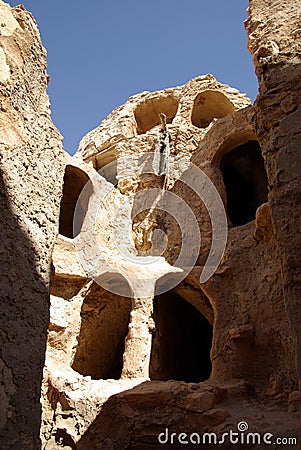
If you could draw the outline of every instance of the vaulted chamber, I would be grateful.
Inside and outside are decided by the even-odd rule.
[[[159,114],[162,113],[166,115],[167,123],[171,123],[176,115],[178,108],[178,101],[175,97],[171,96],[162,96],[148,99],[144,101],[137,105],[135,112],[135,116],[137,127],[138,134],[143,134],[150,130],[154,127],[160,124]]]
[[[221,118],[233,113],[235,109],[234,105],[230,101],[222,92],[209,90],[199,93],[195,99],[192,112],[191,119],[193,125],[199,128],[207,128],[214,118]]]

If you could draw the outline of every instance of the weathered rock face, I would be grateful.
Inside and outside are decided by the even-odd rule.
[[[1,0],[0,5],[1,30],[0,41],[0,106],[1,202],[1,235],[0,244],[1,264],[0,287],[0,379],[0,448],[36,449],[40,447],[39,431],[41,419],[40,395],[49,317],[49,292],[51,268],[51,255],[57,231],[59,206],[64,165],[63,161],[62,138],[50,119],[49,101],[47,94],[46,53],[41,43],[37,26],[32,16],[21,6],[12,9]]]
[[[179,182],[181,175],[188,169],[193,154],[210,130],[210,135],[216,135],[216,122],[226,123],[225,128],[233,131],[228,118],[233,112],[250,105],[250,100],[236,90],[217,81],[211,74],[197,78],[182,86],[153,93],[147,92],[134,96],[125,104],[117,109],[96,129],[83,138],[79,147],[78,154],[87,162],[91,161],[94,167],[110,179],[109,168],[114,168],[115,160],[115,181],[121,193],[129,197],[132,203],[133,231],[135,244],[141,255],[154,254],[152,235],[155,229],[163,231],[167,238],[167,247],[162,255],[173,265],[179,256],[180,246],[176,243],[181,241],[180,231],[171,216],[174,212],[171,203],[176,203],[176,194],[184,199],[191,194],[191,189]],[[143,214],[143,210],[147,205],[146,196],[152,197],[151,189],[162,188],[163,184],[162,177],[153,174],[149,154],[157,151],[160,118],[159,113],[166,114],[171,158],[170,157],[167,188],[174,196],[165,198],[165,204],[160,203],[160,207],[169,209],[168,213]],[[196,194],[194,199],[189,202],[199,223],[202,223],[202,247],[198,256],[198,264],[204,264],[211,238],[210,218]],[[219,193],[225,197],[225,192],[220,172],[210,161],[210,155],[206,155],[212,148],[205,151],[205,157],[200,156],[198,165],[202,165],[202,169],[217,186]],[[177,218],[177,222],[183,223],[183,218]]]
[[[266,431],[272,418],[264,404],[277,405],[283,412],[283,431],[286,425],[289,396],[297,387],[294,340],[285,305],[279,248],[272,224],[268,194],[269,175],[266,171],[254,125],[256,112],[248,99],[237,91],[216,81],[211,74],[194,79],[183,86],[153,93],[143,93],[133,97],[124,105],[118,108],[82,141],[76,156],[68,161],[61,207],[60,233],[53,255],[55,275],[52,287],[51,314],[44,383],[42,436],[48,449],[63,445],[73,448],[156,448],[158,435],[167,426],[178,432],[185,423],[185,431],[203,432],[235,427],[243,413],[254,426],[260,426],[255,416],[261,414]],[[201,283],[200,277],[207,265],[211,247],[221,226],[229,226],[227,244],[222,260],[213,276]],[[156,173],[153,164],[163,130],[160,124],[159,113],[166,114],[168,135],[168,176]],[[216,225],[212,208],[219,202],[227,221]],[[204,173],[215,189],[216,196],[206,198],[205,192],[212,185],[204,183]],[[241,401],[251,402],[255,403],[246,414],[241,412]],[[153,187],[164,193],[164,203],[156,194],[152,197]],[[186,274],[187,261],[193,253],[193,265]],[[189,250],[183,261],[179,257],[183,246]],[[292,416],[292,428],[296,431],[296,422]],[[190,213],[196,221],[185,220]],[[179,279],[179,266],[185,274]],[[282,427],[269,430],[276,433]]]
[[[299,126],[300,50],[299,6],[292,2],[269,1],[267,5],[251,0],[247,25],[249,42],[260,84],[260,93],[254,108],[245,96],[207,74],[181,86],[153,93],[145,92],[135,96],[105,119],[99,127],[84,137],[74,158],[63,154],[61,138],[50,120],[45,56],[34,20],[22,7],[11,9],[0,1],[1,28],[0,57],[2,234],[0,251],[4,262],[1,278],[0,431],[2,448],[40,448],[38,430],[40,423],[43,449],[158,449],[158,434],[171,433],[235,432],[242,418],[248,422],[251,431],[300,438],[301,396],[297,389],[300,378],[299,304],[300,264],[298,249],[300,218]],[[43,415],[41,420],[39,399],[48,325],[47,351],[42,392]],[[55,272],[52,277],[50,317],[49,321],[49,295],[51,256]],[[183,448],[174,444],[169,440],[165,448]],[[233,443],[225,443],[224,448],[233,448]]]
[[[260,92],[255,104],[255,116],[254,124],[262,149],[269,182],[269,201],[274,232],[281,259],[284,292],[287,311],[296,341],[297,359],[299,384],[301,380],[301,340],[300,329],[301,313],[300,300],[301,278],[301,255],[297,248],[300,248],[301,214],[300,194],[301,188],[301,164],[300,147],[301,141],[300,126],[301,108],[300,104],[301,74],[301,36],[300,19],[301,9],[300,2],[296,2],[287,0],[282,2],[272,1],[267,3],[257,0],[250,0],[249,17],[246,23],[246,27],[249,38],[249,49],[253,56],[256,71],[260,86]]]

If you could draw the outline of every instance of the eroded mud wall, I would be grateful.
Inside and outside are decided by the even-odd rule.
[[[249,16],[246,22],[246,28],[249,39],[248,45],[253,58],[260,89],[255,104],[255,129],[260,142],[265,162],[269,186],[269,200],[274,231],[281,256],[283,284],[287,312],[295,336],[297,355],[297,367],[300,385],[301,375],[301,333],[300,329],[301,315],[300,293],[301,289],[301,254],[299,250],[301,242],[301,152],[301,100],[300,96],[301,82],[301,31],[300,24],[301,6],[300,1],[290,0],[281,1],[271,0],[267,2],[260,0],[251,0],[249,4]]]
[[[33,17],[20,6],[12,9],[0,0],[0,20],[1,24],[0,47],[0,150],[1,177],[0,181],[1,203],[0,226],[1,230],[0,249],[1,260],[0,301],[0,448],[5,449],[40,449],[39,431],[41,415],[40,393],[49,318],[49,289],[51,270],[51,253],[57,231],[64,156],[61,137],[50,118],[49,100],[47,94],[46,53],[41,43],[37,26]]]

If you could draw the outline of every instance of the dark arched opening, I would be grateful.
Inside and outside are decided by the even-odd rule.
[[[254,140],[250,140],[227,153],[223,156],[220,166],[223,175],[227,196],[227,206],[228,214],[233,226],[238,226],[243,225],[255,219],[256,211],[258,207],[267,201],[268,188],[267,177],[263,159],[258,141]]]
[[[150,378],[154,380],[170,380],[168,379],[181,380],[187,382],[202,382],[210,377],[212,367],[211,365],[210,352],[212,344],[213,328],[206,318],[193,306],[173,291],[169,292],[155,297],[154,302],[154,313],[153,315],[156,327],[153,337],[150,365]]]
[[[89,375],[94,379],[119,379],[121,375],[123,364],[123,355],[125,347],[125,339],[128,331],[128,327],[132,305],[131,299],[114,294],[105,290],[94,282],[90,291],[83,302],[81,313],[81,326],[76,353],[71,367],[76,371],[85,376]]]
[[[65,171],[63,189],[63,193],[60,210],[59,229],[59,233],[65,237],[72,238],[79,234],[87,210],[90,193],[87,192],[91,190],[90,182],[87,186],[85,194],[81,196],[80,202],[77,206],[78,201],[83,189],[90,180],[87,174],[80,169],[71,165],[67,165]],[[75,207],[76,209],[76,222],[74,223],[74,217]]]

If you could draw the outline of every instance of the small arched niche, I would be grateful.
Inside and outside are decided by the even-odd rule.
[[[91,190],[91,183],[87,184],[90,180],[89,176],[79,168],[71,165],[67,165],[65,171],[63,189],[63,195],[61,200],[59,226],[59,233],[64,236],[71,239],[77,236],[80,232],[87,209]],[[81,196],[82,191],[86,185],[85,193]],[[76,209],[76,220],[74,220],[74,215]],[[79,197],[81,202],[78,204]]]
[[[155,331],[153,335],[150,365],[150,379],[166,381],[170,379],[188,382],[200,382],[206,380],[210,377],[212,368],[210,354],[213,336],[213,326],[198,309],[173,290],[169,292],[156,296],[154,300],[154,311],[153,316],[155,324]]]
[[[235,109],[234,105],[230,101],[224,94],[218,91],[209,90],[199,93],[195,99],[191,117],[192,123],[195,126],[199,128],[204,128],[208,127],[211,122],[214,118],[221,118],[233,113]]]
[[[72,364],[72,368],[79,373],[85,376],[90,376],[94,379],[119,379],[121,375],[123,364],[123,355],[125,347],[125,339],[128,331],[128,327],[132,306],[132,302],[130,298],[121,296],[108,291],[94,283],[83,303],[81,313],[81,325],[76,352]]]
[[[118,185],[117,174],[117,160],[115,150],[114,148],[110,148],[102,151],[98,154],[96,156],[94,167],[98,172],[102,176],[109,182],[113,184],[115,187]]]
[[[227,195],[227,209],[229,218],[234,226],[241,226],[254,220],[257,208],[268,200],[268,185],[264,162],[261,152],[260,146],[257,140],[248,140],[248,141],[228,151],[222,158],[220,164]]]
[[[143,134],[160,124],[160,120],[159,115],[161,113],[165,114],[167,119],[167,123],[171,124],[178,110],[178,101],[175,97],[171,96],[167,96],[163,97],[152,98],[148,99],[138,105],[135,111],[135,117],[137,125],[137,130],[138,134]]]

